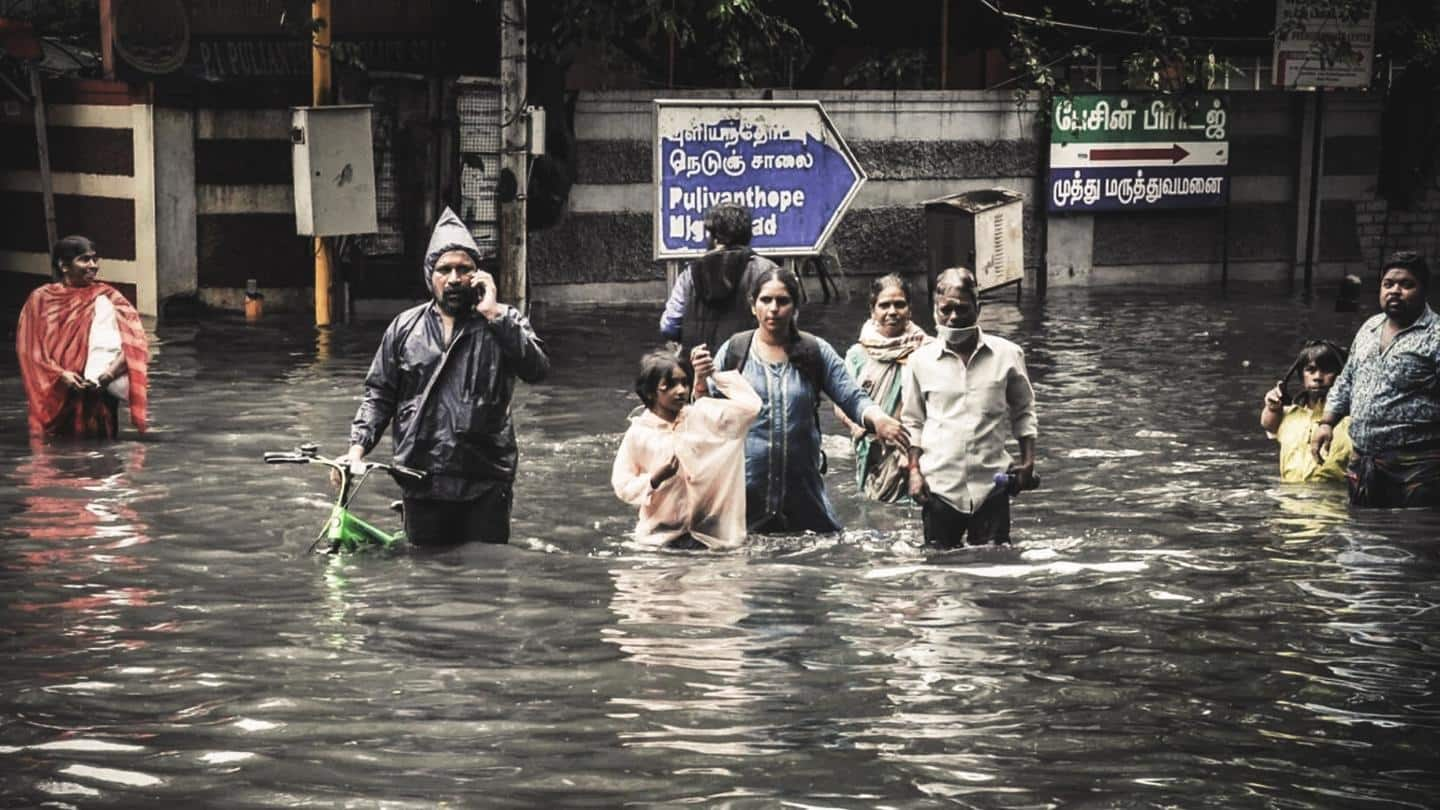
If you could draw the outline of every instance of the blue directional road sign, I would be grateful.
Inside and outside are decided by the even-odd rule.
[[[715,204],[729,202],[749,207],[754,217],[752,247],[767,255],[809,255],[820,251],[867,177],[818,101],[656,100],[655,105],[655,255],[657,259],[689,257],[705,252],[707,246],[703,222],[706,211]]]

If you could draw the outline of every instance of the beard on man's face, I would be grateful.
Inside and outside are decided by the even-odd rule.
[[[452,317],[456,317],[471,313],[478,301],[478,291],[468,284],[448,285],[437,299],[437,304],[443,313]]]

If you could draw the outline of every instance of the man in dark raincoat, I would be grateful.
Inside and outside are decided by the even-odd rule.
[[[472,541],[507,543],[517,454],[510,404],[516,378],[532,383],[543,379],[550,365],[543,346],[527,319],[514,308],[499,302],[491,270],[497,266],[493,252],[482,253],[462,221],[448,207],[437,223],[424,259],[424,276],[434,300],[402,312],[389,325],[366,376],[364,398],[352,423],[348,458],[356,462],[375,447],[387,425],[392,426],[395,463],[427,472],[424,483],[402,481],[406,536],[413,545],[450,545]]]

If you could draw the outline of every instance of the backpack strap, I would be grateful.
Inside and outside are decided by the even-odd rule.
[[[801,331],[798,340],[790,354],[790,362],[805,379],[810,382],[817,395],[824,393],[825,375],[818,340],[813,334]],[[721,359],[720,370],[732,370],[743,371],[754,337],[755,329],[734,334],[729,340],[725,356]]]
[[[754,329],[737,333],[730,337],[725,355],[721,359],[719,370],[733,370],[742,372],[749,354],[755,331]]]
[[[816,393],[817,407],[820,394],[824,393],[825,374],[818,339],[811,333],[800,331],[799,336],[795,349],[791,351],[790,361],[797,369],[812,385]]]

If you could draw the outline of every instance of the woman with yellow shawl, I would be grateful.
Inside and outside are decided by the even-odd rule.
[[[845,361],[847,369],[858,384],[887,415],[898,418],[901,410],[901,380],[904,365],[910,353],[931,338],[911,320],[911,291],[908,282],[896,273],[875,279],[871,286],[870,317],[862,327],[858,342],[848,350]],[[870,499],[891,504],[908,498],[906,453],[882,442],[878,442],[862,428],[845,419],[837,410],[837,415],[850,427],[856,462],[857,486]]]

